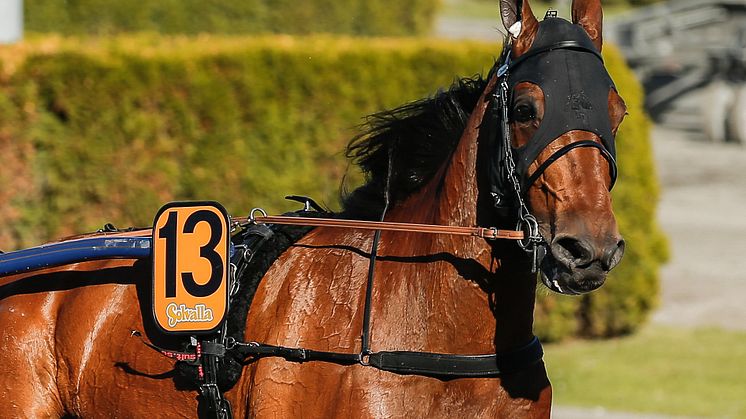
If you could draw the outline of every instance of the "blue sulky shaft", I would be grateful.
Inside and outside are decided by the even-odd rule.
[[[49,244],[7,253],[0,254],[0,277],[73,263],[105,259],[143,259],[151,256],[151,237],[96,237],[94,238],[86,238]]]

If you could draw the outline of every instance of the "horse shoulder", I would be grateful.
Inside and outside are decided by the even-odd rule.
[[[261,281],[249,311],[246,333],[247,338],[273,344],[291,346],[308,345],[319,350],[354,350],[354,341],[359,338],[359,326],[353,325],[357,318],[361,319],[370,239],[365,233],[339,234],[339,230],[319,228],[313,231],[286,251],[273,265]]]

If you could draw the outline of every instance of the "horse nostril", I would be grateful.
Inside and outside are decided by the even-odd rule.
[[[614,246],[613,246],[605,252],[601,262],[602,262],[604,270],[609,271],[611,270],[619,264],[623,256],[625,249],[625,240],[621,240]]]
[[[556,240],[552,246],[554,255],[557,260],[571,269],[579,267],[582,268],[588,266],[593,260],[593,252],[590,246],[585,242],[572,237],[563,237]]]

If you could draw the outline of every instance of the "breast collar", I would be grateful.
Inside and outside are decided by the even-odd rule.
[[[570,151],[582,147],[596,147],[609,163],[612,189],[617,177],[615,142],[608,110],[608,97],[610,89],[617,89],[604,66],[603,59],[584,29],[561,18],[547,18],[540,23],[536,38],[530,50],[513,61],[507,53],[497,69],[498,87],[493,99],[494,121],[499,120],[504,141],[493,140],[492,146],[497,158],[493,160],[491,173],[492,192],[497,207],[523,206],[523,196],[531,186],[548,167]],[[511,119],[512,93],[517,85],[523,82],[529,82],[537,85],[543,90],[545,101],[545,115],[539,127],[527,144],[519,148],[513,148],[510,139],[511,134],[509,124]],[[601,143],[588,139],[572,143],[559,150],[547,159],[532,173],[528,174],[529,168],[543,150],[559,137],[570,131],[583,131],[595,134],[601,139]],[[517,203],[507,197],[513,192],[519,196]],[[510,175],[516,176],[516,181],[511,183]]]

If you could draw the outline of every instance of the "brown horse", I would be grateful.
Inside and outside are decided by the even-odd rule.
[[[597,288],[621,258],[623,246],[612,211],[609,191],[616,175],[612,162],[613,138],[626,110],[600,62],[602,13],[599,0],[574,0],[572,24],[559,19],[536,20],[527,0],[502,0],[503,23],[510,34],[501,60],[487,79],[464,80],[438,96],[374,117],[369,132],[352,142],[348,152],[366,169],[370,181],[347,197],[341,218],[378,218],[390,200],[386,221],[464,226],[516,224],[523,199],[537,219],[547,254],[540,264],[542,281],[554,291],[577,295]],[[0,415],[7,417],[194,417],[198,394],[174,373],[174,363],[130,336],[132,330],[145,331],[145,339],[167,347],[170,338],[160,336],[148,319],[150,259],[122,259],[78,263],[0,278],[0,328],[2,335],[0,390]],[[513,243],[492,242],[476,237],[430,236],[412,233],[382,232],[371,300],[370,346],[372,351],[401,350],[456,354],[508,353],[531,342],[536,280],[530,257]],[[236,417],[549,417],[552,393],[542,361],[498,377],[444,379],[436,377],[386,372],[363,365],[339,365],[327,362],[296,362],[270,357],[247,361],[238,382],[225,393]],[[367,231],[315,228],[287,250],[273,263],[257,287],[243,332],[247,341],[344,353],[360,353],[372,234]],[[506,133],[500,132],[500,115],[492,125],[502,86],[508,87]],[[545,72],[559,72],[559,86],[531,74],[541,62],[554,62]],[[557,132],[557,121],[568,116],[575,121]],[[510,134],[512,155],[498,145]],[[571,90],[557,103],[557,91]],[[526,152],[538,141],[534,155]]]

